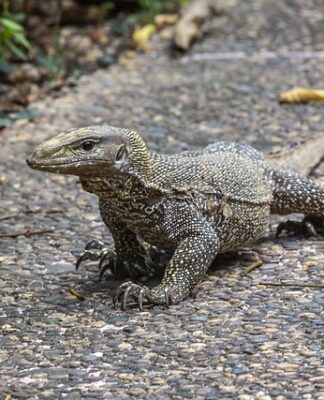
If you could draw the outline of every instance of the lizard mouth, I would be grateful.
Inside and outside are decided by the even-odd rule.
[[[46,171],[51,172],[63,172],[68,169],[72,171],[78,172],[78,170],[85,167],[85,166],[89,169],[94,166],[99,167],[108,167],[112,164],[106,160],[102,159],[90,160],[77,160],[71,161],[61,160],[55,160],[57,161],[51,160],[46,161],[44,160],[36,160],[30,157],[25,160],[28,166],[33,169]]]
[[[91,160],[83,160],[65,161],[61,161],[57,160],[56,162],[53,162],[53,160],[45,161],[38,161],[30,157],[26,159],[26,161],[27,165],[31,168],[39,169],[44,168],[68,167],[72,165],[79,166],[83,166],[85,162],[88,165],[98,165],[99,162],[100,164],[101,165],[112,165],[106,160],[101,159]]]

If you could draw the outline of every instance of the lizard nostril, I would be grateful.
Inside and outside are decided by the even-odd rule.
[[[31,166],[35,164],[35,152],[33,152],[26,158],[26,162],[28,166]]]

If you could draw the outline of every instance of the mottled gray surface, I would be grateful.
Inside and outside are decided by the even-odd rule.
[[[267,287],[258,285],[259,281],[277,281],[323,283],[324,238],[298,238],[274,239],[275,218],[269,237],[254,247],[265,261],[262,267],[243,278],[239,274],[246,262],[237,255],[217,260],[208,277],[199,286],[195,297],[167,310],[155,306],[140,314],[134,309],[123,313],[111,306],[111,293],[121,282],[97,282],[96,266],[88,267],[77,273],[72,269],[76,258],[89,238],[103,238],[110,243],[97,211],[96,198],[82,191],[76,178],[42,174],[26,169],[24,159],[32,147],[57,131],[71,126],[104,122],[139,129],[152,149],[169,153],[190,148],[198,148],[221,138],[239,140],[253,144],[263,150],[290,143],[324,130],[323,104],[278,105],[276,94],[295,85],[319,86],[323,82],[324,60],[319,52],[308,58],[304,51],[323,51],[324,19],[323,2],[312,0],[274,2],[249,0],[231,8],[227,14],[210,22],[206,29],[206,36],[182,59],[170,60],[167,55],[153,53],[140,57],[126,68],[120,65],[82,78],[75,89],[67,89],[55,99],[49,98],[35,105],[44,115],[33,122],[20,121],[1,135],[0,172],[6,179],[1,187],[1,233],[53,229],[56,233],[37,236],[0,239],[1,282],[0,398],[8,394],[17,399],[145,398],[154,399],[174,398],[263,400],[270,399],[324,399],[323,334],[323,291],[312,288]],[[87,298],[83,303],[67,291],[71,285]],[[219,52],[226,53],[225,57],[218,61]],[[212,60],[203,62],[206,52]],[[242,51],[249,56],[236,56]]]

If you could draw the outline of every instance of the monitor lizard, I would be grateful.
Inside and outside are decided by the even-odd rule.
[[[302,213],[305,217],[303,225],[313,234],[314,228],[323,229],[324,213],[324,186],[298,173],[307,173],[324,156],[324,136],[320,135],[300,145],[279,153],[264,155],[249,145],[223,141],[209,145],[201,151],[187,151],[172,155],[151,153],[139,134],[129,129],[101,125],[78,128],[72,128],[37,146],[27,161],[30,167],[38,170],[79,176],[84,190],[98,195],[100,213],[114,240],[114,250],[108,250],[98,241],[90,241],[77,263],[77,268],[83,259],[100,259],[101,275],[108,268],[127,272],[133,280],[125,282],[118,288],[114,301],[119,302],[124,309],[130,298],[135,299],[142,311],[144,300],[149,303],[166,305],[175,304],[186,298],[208,269],[217,254],[248,245],[265,235],[271,213],[281,214]],[[151,256],[155,248],[172,253],[161,282],[151,289],[134,281],[142,275],[151,276],[154,272]],[[279,230],[296,228],[296,224],[280,225]]]

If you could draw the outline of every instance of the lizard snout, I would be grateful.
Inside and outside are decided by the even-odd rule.
[[[26,162],[29,167],[32,167],[34,163],[34,152],[32,153],[26,158]]]
[[[35,147],[31,154],[26,158],[26,162],[29,167],[34,168],[35,168],[46,161],[46,154],[49,152],[44,149],[39,146],[38,146],[36,147]]]

